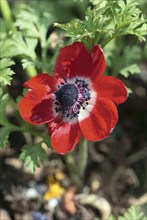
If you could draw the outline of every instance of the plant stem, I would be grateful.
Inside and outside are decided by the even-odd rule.
[[[88,156],[88,144],[87,140],[83,139],[82,139],[79,144],[79,150],[78,161],[78,165],[79,177],[83,180],[87,164]]]
[[[34,77],[34,75],[35,77],[37,72],[36,69],[32,66],[28,66],[26,69],[27,76],[30,78]]]
[[[3,17],[7,23],[10,29],[15,30],[15,28],[13,24],[13,20],[11,14],[11,10],[9,6],[9,4],[7,0],[2,0],[4,1],[0,1],[0,10],[3,16]]]
[[[105,39],[101,46],[102,46],[103,49],[114,37],[113,35],[113,37],[109,37]]]
[[[76,156],[75,152],[71,152],[66,155],[65,154],[65,159],[71,178],[76,185],[79,190],[81,190],[83,185],[83,179],[84,177],[87,164],[88,154],[88,142],[84,139],[80,141],[79,145],[78,160],[76,160],[75,156]]]
[[[24,127],[17,127],[12,131],[20,131],[26,133],[28,133],[33,136],[37,136],[43,138],[44,138],[44,136],[40,134],[40,132],[33,130],[29,130]]]
[[[30,129],[28,129],[24,126],[18,126],[14,125],[7,121],[6,121],[8,129],[11,131],[17,131],[31,134],[33,136],[37,136],[43,138],[44,138],[44,136],[40,134],[40,132]]]
[[[81,182],[79,178],[78,177],[77,169],[75,159],[73,153],[74,152],[69,152],[71,153],[66,154],[64,158],[65,158],[65,163],[66,161],[67,168],[70,174],[70,176],[71,178],[78,188],[81,188]]]
[[[111,40],[112,40],[118,37],[117,30],[113,35],[106,38],[101,45],[103,49]]]

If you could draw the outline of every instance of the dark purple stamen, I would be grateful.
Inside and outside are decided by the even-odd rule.
[[[65,83],[62,83],[58,86],[59,90],[54,93],[56,96],[55,103],[54,101],[55,107],[56,114],[57,113],[61,112],[60,113],[63,118],[67,118],[72,119],[76,117],[78,117],[81,108],[84,109],[86,109],[87,105],[89,104],[88,101],[91,98],[90,93],[87,82],[84,81],[86,80],[82,80],[77,78],[76,77],[75,84],[71,84],[66,80],[65,79]]]
[[[67,106],[71,106],[77,101],[78,95],[78,91],[75,85],[71,84],[65,84],[67,85],[62,85],[64,86],[60,88],[57,94],[57,97],[58,101],[62,104],[60,105]]]

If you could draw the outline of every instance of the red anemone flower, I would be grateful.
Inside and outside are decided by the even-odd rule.
[[[52,146],[59,154],[64,154],[72,150],[83,136],[86,140],[93,141],[101,140],[107,137],[115,126],[118,120],[117,105],[123,103],[127,98],[127,90],[124,84],[118,79],[112,76],[104,76],[102,75],[106,68],[106,64],[103,52],[100,46],[95,45],[90,52],[87,51],[83,44],[79,42],[76,42],[61,49],[57,58],[54,70],[54,77],[47,74],[39,74],[31,79],[24,83],[24,87],[28,88],[28,91],[19,103],[19,110],[23,119],[32,124],[37,125],[48,123],[48,128]]]

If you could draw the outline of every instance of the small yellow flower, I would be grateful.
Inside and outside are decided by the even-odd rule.
[[[55,178],[57,178],[57,180],[52,176],[49,176],[48,179],[48,190],[44,195],[44,199],[47,200],[51,199],[52,198],[60,198],[63,194],[65,190],[61,185],[59,181],[56,181],[59,180],[64,179],[60,177],[63,177],[63,175],[60,175],[60,172],[59,175]]]

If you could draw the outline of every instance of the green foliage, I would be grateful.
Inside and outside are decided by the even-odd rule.
[[[139,207],[131,207],[131,209],[130,207],[126,213],[125,213],[124,217],[120,217],[119,220],[131,220],[129,219],[134,220],[143,220],[144,219],[145,220],[145,218],[144,214]]]
[[[40,167],[40,163],[41,161],[45,161],[47,158],[47,157],[45,152],[41,146],[41,144],[33,144],[31,145],[25,145],[22,149],[22,153],[20,155],[20,159],[24,162],[24,166],[29,169],[33,172],[34,172],[37,167]]]
[[[136,74],[140,73],[140,69],[138,65],[137,64],[133,64],[131,65],[130,65],[127,67],[121,69],[119,73],[125,77],[127,77],[131,74]]]
[[[32,7],[24,4],[17,5],[17,3],[14,9],[14,14],[16,19],[15,26],[19,29],[19,33],[13,36],[13,42],[15,42],[16,49],[19,54],[23,54],[23,59],[21,60],[23,68],[25,69],[30,66],[34,66],[38,71],[45,71],[47,72],[49,68],[49,64],[47,67],[48,69],[43,69],[47,62],[46,61],[47,52],[49,44],[49,39],[47,39],[47,33],[55,18],[48,10],[47,6],[46,5],[44,1],[40,6],[39,9],[37,4],[35,2]],[[41,57],[38,57],[35,50],[38,43],[41,45]]]
[[[24,132],[29,131],[27,132],[35,136],[40,135],[37,133],[34,132],[36,131],[32,131],[31,125],[27,124],[26,126],[22,127],[21,126],[17,127],[16,125],[10,123],[6,115],[6,108],[11,104],[11,100],[9,96],[6,94],[1,94],[0,113],[0,123],[2,127],[0,129],[0,148],[5,148],[8,143],[9,134],[13,131],[20,131]],[[20,159],[24,161],[24,166],[31,170],[33,172],[35,171],[36,167],[40,167],[39,166],[40,161],[45,161],[47,158],[45,151],[42,149],[41,144],[43,142],[47,142],[48,146],[50,145],[48,141],[48,137],[46,137],[43,141],[38,144],[26,145],[22,148],[22,152],[20,156]]]
[[[59,27],[64,30],[68,32],[65,33],[66,36],[73,38],[73,42],[75,40],[82,40],[80,39],[84,36],[85,28],[83,24],[83,22],[78,19],[76,19],[72,20],[70,23],[64,24],[54,23],[54,26]]]
[[[11,77],[14,73],[9,67],[13,65],[14,63],[14,61],[9,58],[2,58],[4,59],[0,59],[0,83],[2,83],[4,85],[10,85],[10,80],[11,82],[12,77]]]
[[[14,50],[13,45],[11,40],[6,37],[8,37],[7,34],[6,26],[4,20],[1,19],[0,22],[1,28],[2,26],[0,37],[0,82],[2,86],[10,85],[11,80],[14,73],[12,69],[10,67],[16,63],[11,59],[11,55],[13,48]]]
[[[47,51],[49,43],[47,37],[47,33],[49,28],[55,19],[53,15],[43,8],[37,8],[37,3],[35,8],[25,5],[21,4],[17,4],[13,9],[15,20],[14,25],[16,29],[10,30],[12,31],[8,30],[6,21],[0,18],[1,31],[0,40],[0,81],[3,86],[10,85],[11,80],[14,73],[10,67],[15,63],[14,59],[19,56],[21,58],[21,62],[24,69],[31,67],[34,67],[38,69],[38,72],[44,66],[43,59],[45,63],[45,58],[47,54]],[[36,52],[36,48],[39,42],[41,46],[41,58],[37,57]],[[40,58],[41,60],[43,62],[40,62]],[[42,63],[42,65],[39,64]]]
[[[124,1],[122,0],[103,0],[105,1],[97,0],[91,0],[91,3],[94,5],[94,9],[89,7],[86,13],[85,20],[82,21],[78,19],[75,19],[68,23],[64,24],[55,23],[55,26],[59,27],[65,31],[65,35],[72,38],[73,41],[81,41],[90,49],[93,44],[101,44],[103,48],[107,45],[105,51],[105,55],[107,62],[107,67],[111,69],[111,74],[115,76],[119,74],[124,75],[122,76],[127,77],[131,74],[136,74],[140,73],[140,69],[136,62],[142,58],[142,52],[139,46],[132,45],[127,46],[127,42],[120,42],[120,40],[114,41],[116,39],[120,39],[120,36],[129,34],[134,35],[139,38],[140,41],[145,41],[146,29],[146,20],[139,7],[139,3],[135,1],[131,0]]]
[[[0,128],[0,148],[2,148],[6,147],[6,146],[8,142],[9,135],[10,131],[7,127],[4,127]]]
[[[8,103],[10,100],[9,96],[7,95],[9,94],[5,94],[0,97],[1,98],[0,109],[0,124],[3,125],[7,124],[6,116],[5,111],[6,113],[6,107]]]
[[[120,216],[119,215],[118,220],[144,220],[147,218],[143,215],[145,214],[141,211],[140,207],[134,206],[132,206],[132,207],[128,209],[126,213],[125,212],[124,216]],[[115,217],[111,215],[108,220],[116,220],[116,219]]]
[[[7,121],[5,113],[7,104],[8,104],[9,100],[10,100],[8,95],[7,94],[3,95],[1,94],[2,96],[0,98],[1,98],[0,109],[0,124],[4,126],[0,128],[0,148],[4,148],[7,144],[8,143],[8,139],[10,131],[10,130],[7,126],[7,124],[9,124]]]
[[[140,40],[145,41],[146,29],[145,19],[140,9],[139,9],[137,1],[129,0],[124,1],[122,0],[106,0],[102,1],[98,0],[91,0],[95,7],[94,8],[88,8],[86,13],[85,20],[81,21],[77,19],[73,20],[67,24],[63,24],[55,23],[55,26],[59,27],[66,31],[66,36],[72,37],[73,41],[83,41],[88,47],[89,43],[89,38],[92,40],[93,44],[101,44],[103,47],[111,40],[120,36],[129,34],[137,36]]]
[[[35,2],[34,7],[31,7],[23,4],[17,5],[16,3],[16,7],[14,9],[14,13],[16,17],[16,19],[15,26],[18,27],[22,34],[26,37],[38,38],[43,48],[45,46],[47,34],[48,29],[53,22],[55,18],[54,17],[51,13],[48,12],[47,8],[43,7],[39,7],[38,9],[38,6]]]
[[[33,38],[26,37],[25,39],[21,33],[17,33],[12,36],[13,45],[15,48],[15,52],[14,52],[15,54],[13,55],[25,55],[25,57],[30,58],[33,60],[35,60],[36,56],[35,49],[37,45],[37,39]]]
[[[112,215],[111,215],[108,220],[116,220],[116,218]]]
[[[111,74],[115,76],[116,76],[119,74],[123,75],[124,77],[128,77],[131,73],[131,75],[140,73],[140,68],[137,63],[141,60],[143,56],[142,51],[140,47],[136,45],[130,45],[132,44],[127,45],[126,40],[121,38],[119,38],[119,39],[111,41],[104,49],[105,55],[107,62],[107,68],[112,70],[111,71],[111,72],[108,71],[108,74],[112,73]],[[118,46],[119,44],[119,48]]]

